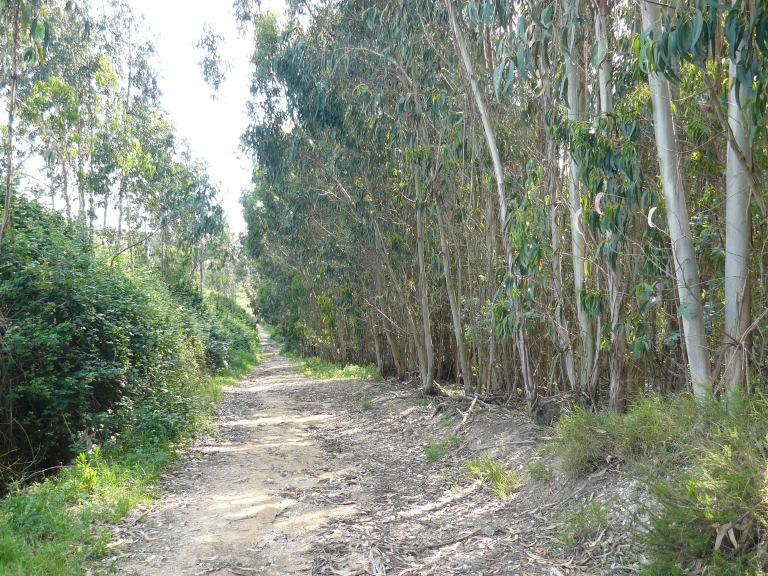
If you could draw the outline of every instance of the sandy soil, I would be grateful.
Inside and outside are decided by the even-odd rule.
[[[503,574],[507,575],[626,574],[636,572],[635,553],[622,530],[604,530],[577,549],[565,551],[555,543],[569,511],[597,497],[628,523],[627,502],[617,496],[624,481],[610,469],[577,484],[555,476],[550,482],[527,479],[528,462],[542,458],[538,452],[550,431],[535,426],[520,412],[478,402],[470,409],[468,400],[420,400],[416,386],[390,381],[365,382],[353,381],[316,382],[301,376],[274,344],[265,341],[266,361],[244,381],[229,390],[215,417],[219,434],[200,443],[162,483],[163,496],[153,508],[139,512],[117,530],[117,573],[127,576],[219,576],[312,574],[355,575],[416,575]],[[463,462],[487,453],[503,460],[522,482],[518,490],[505,502],[494,497],[485,485],[468,477]],[[424,444],[453,437],[449,452],[437,462],[426,461]]]

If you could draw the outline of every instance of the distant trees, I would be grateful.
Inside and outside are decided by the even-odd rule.
[[[572,389],[589,402],[604,401],[617,412],[642,390],[665,392],[689,388],[699,397],[727,390],[750,390],[766,373],[766,317],[757,312],[765,307],[765,121],[768,12],[760,3],[714,4],[703,0],[672,8],[653,2],[563,2],[344,0],[340,2],[295,3],[284,28],[269,16],[248,15],[255,35],[252,121],[243,138],[257,165],[254,188],[244,201],[250,231],[246,244],[256,262],[258,299],[266,319],[277,324],[293,346],[336,359],[377,362],[384,373],[418,372],[428,392],[433,380],[463,379],[466,390],[508,396],[519,388],[534,409],[541,396]]]
[[[195,161],[176,136],[166,112],[162,110],[153,59],[154,49],[142,34],[140,21],[127,2],[117,0],[102,6],[58,0],[11,0],[0,4],[4,24],[1,48],[4,74],[0,75],[0,94],[9,111],[3,152],[5,201],[4,230],[12,220],[11,199],[22,183],[55,209],[62,210],[68,219],[86,224],[115,257],[125,258],[133,268],[138,260],[156,265],[175,281],[204,286],[205,269],[217,256],[212,247],[231,247],[234,241],[225,228],[216,185],[210,181],[204,166]]]

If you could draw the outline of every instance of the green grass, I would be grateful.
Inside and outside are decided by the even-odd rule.
[[[513,473],[508,471],[506,467],[500,460],[485,456],[481,458],[468,461],[465,465],[465,469],[467,473],[471,478],[478,479],[488,486],[497,497],[502,500],[508,499],[520,484],[519,478]]]
[[[429,405],[430,403],[431,402],[427,399],[423,398],[414,398],[410,400],[410,403],[416,406],[424,407]]]
[[[122,436],[118,446],[95,447],[88,456],[82,454],[53,477],[26,487],[18,487],[0,502],[0,575],[49,576],[71,576],[98,572],[98,560],[109,557],[110,527],[126,516],[138,504],[152,499],[157,479],[177,457],[182,444],[156,437],[141,437],[128,432]],[[222,398],[222,387],[238,380],[259,362],[259,353],[241,353],[234,358],[226,372],[209,379],[194,392],[197,396],[197,412],[180,438],[188,439],[208,425],[211,408]]]
[[[370,400],[363,400],[360,404],[360,408],[364,411],[369,411],[373,409],[374,405],[372,401]]]
[[[598,537],[601,531],[609,527],[608,508],[596,501],[592,501],[568,515],[556,536],[557,542],[565,549],[572,550]]]
[[[378,372],[375,365],[360,366],[352,364],[344,365],[335,364],[331,362],[315,357],[305,357],[292,353],[285,353],[285,356],[297,364],[301,374],[316,380],[342,380],[346,379],[361,380],[371,380],[378,377]]]
[[[458,436],[454,434],[442,440],[437,441],[433,439],[428,440],[425,446],[425,457],[430,462],[434,462],[444,457],[451,448],[459,444],[460,440]]]
[[[553,471],[546,463],[541,460],[532,461],[528,466],[528,475],[533,480],[544,483],[548,483],[552,481],[553,477]]]
[[[632,474],[644,484],[651,497],[645,512],[648,520],[637,535],[651,560],[644,574],[764,574],[768,568],[768,552],[763,544],[768,514],[768,401],[760,396],[748,399],[736,397],[726,401],[698,403],[687,396],[666,400],[644,399],[631,406],[626,414],[594,414],[578,410],[556,424],[552,448],[559,456],[566,472],[574,476],[587,474],[609,462],[624,461]]]

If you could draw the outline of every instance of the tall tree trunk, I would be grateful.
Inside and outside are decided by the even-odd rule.
[[[13,163],[14,147],[14,130],[18,80],[18,55],[20,28],[20,0],[10,0],[7,13],[11,15],[12,23],[11,68],[9,83],[8,115],[7,126],[5,190],[2,221],[0,223],[0,255],[2,252],[2,244],[11,222],[12,216],[12,202],[14,167]]]
[[[752,143],[751,128],[746,110],[739,104],[748,98],[742,86],[740,95],[735,85],[736,65],[731,61],[729,71],[728,121],[734,142],[729,139],[727,153],[726,181],[725,314],[725,358],[724,381],[728,392],[732,394],[744,389],[744,382],[747,368],[745,335],[750,321],[750,298],[748,265],[751,235],[751,222],[749,214],[751,189],[750,184],[751,176],[738,158],[740,152],[752,163]]]
[[[693,392],[697,398],[702,400],[712,393],[712,374],[704,327],[698,268],[691,236],[688,210],[681,171],[681,161],[672,112],[669,82],[659,73],[650,73],[649,78],[657,148],[670,237],[685,340],[689,363],[689,368]],[[660,6],[651,0],[642,0],[641,7],[644,27],[658,32],[660,25]]]
[[[77,171],[78,195],[79,204],[78,209],[78,220],[84,225],[86,221],[86,209],[85,178],[84,165],[85,159],[84,142],[84,130],[82,118],[78,120],[78,128]]]
[[[582,305],[582,298],[585,288],[585,238],[579,231],[584,228],[579,222],[582,207],[579,178],[579,165],[571,155],[569,165],[569,194],[571,225],[572,258],[577,319],[579,324],[580,346],[580,371],[579,378],[581,391],[593,401],[595,392],[591,387],[594,358],[594,339],[592,322]],[[576,46],[572,43],[566,56],[566,72],[568,83],[568,120],[574,122],[582,120],[583,86],[581,75],[574,57],[577,52]]]
[[[469,366],[463,332],[461,317],[461,312],[454,288],[451,268],[450,263],[450,257],[446,235],[443,209],[438,199],[438,221],[445,281],[451,311],[453,327],[459,365],[463,381],[464,392],[469,395],[473,389],[472,375]]]
[[[476,106],[480,115],[487,147],[491,158],[496,182],[499,210],[499,218],[507,268],[507,272],[511,273],[512,257],[506,232],[507,212],[504,175],[495,135],[489,114],[483,97],[475,79],[472,62],[462,33],[455,18],[453,0],[445,0],[454,37],[460,55]]]
[[[434,360],[434,351],[431,330],[431,319],[426,271],[424,230],[423,221],[423,199],[419,193],[418,174],[414,175],[417,190],[416,211],[417,246],[418,268],[418,280],[419,301],[421,312],[423,335],[423,342],[425,357],[425,365],[421,366],[422,380],[422,389],[424,394],[431,395],[435,393],[434,382],[435,371]]]
[[[559,342],[560,349],[564,356],[563,361],[566,376],[570,390],[576,390],[579,386],[575,369],[573,349],[567,320],[564,313],[565,299],[563,288],[560,248],[561,231],[559,226],[558,207],[560,200],[560,156],[556,143],[545,128],[543,136],[545,140],[545,164],[546,168],[545,192],[548,197],[550,233],[552,252],[550,261],[551,265],[553,296],[555,303],[554,317],[555,329]],[[543,81],[543,117],[545,121],[551,108],[552,97],[552,83],[542,52],[539,63],[539,71]]]
[[[72,220],[72,214],[71,199],[69,193],[69,173],[67,164],[66,159],[62,159],[61,167],[62,171],[62,193],[65,204],[65,209],[67,220],[70,221]]]
[[[625,409],[627,400],[626,355],[626,339],[621,320],[621,313],[624,299],[625,283],[624,271],[620,254],[616,254],[615,262],[607,262],[607,280],[611,333],[611,343],[609,355],[609,373],[610,377],[609,396],[609,408],[613,411],[620,412]],[[595,34],[597,41],[597,52],[600,58],[598,62],[598,81],[600,97],[600,113],[607,116],[613,112],[611,73],[611,62],[609,48],[608,6],[606,0],[598,0],[595,15]]]

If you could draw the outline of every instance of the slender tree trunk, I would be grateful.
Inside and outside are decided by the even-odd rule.
[[[554,317],[555,329],[559,342],[559,346],[564,356],[563,363],[570,390],[576,390],[578,386],[578,380],[576,375],[573,350],[568,323],[564,313],[565,299],[563,288],[560,248],[561,231],[559,226],[558,207],[560,200],[560,167],[558,147],[545,128],[543,137],[545,138],[545,159],[547,175],[545,183],[549,206],[549,214],[550,234],[552,250],[551,259],[551,265],[553,296],[555,303]],[[543,98],[543,120],[549,115],[552,99],[552,83],[542,54],[540,58],[540,75],[544,79]]]
[[[459,365],[463,381],[464,392],[469,395],[473,389],[472,375],[469,366],[463,332],[461,317],[461,313],[454,288],[450,263],[450,256],[446,236],[444,216],[442,207],[438,200],[438,221],[445,281],[451,311],[453,327]]]
[[[84,130],[82,118],[78,122],[78,139],[77,162],[77,172],[78,194],[79,205],[78,208],[78,220],[84,225],[86,221],[86,209],[85,178],[84,165],[85,159],[84,142]]]
[[[614,263],[607,262],[607,280],[611,333],[611,345],[609,355],[610,384],[609,389],[609,408],[613,411],[620,412],[625,409],[627,400],[626,355],[626,339],[621,320],[621,315],[624,297],[625,281],[621,255],[617,254]],[[600,58],[598,62],[598,81],[600,97],[600,112],[608,117],[613,111],[611,73],[611,63],[609,50],[608,21],[608,8],[605,0],[598,0],[595,15],[595,34],[597,41],[597,52]]]
[[[418,271],[419,280],[418,285],[423,333],[423,342],[426,363],[422,367],[422,387],[423,393],[429,395],[434,394],[434,378],[435,374],[434,357],[434,351],[431,330],[431,320],[425,258],[425,247],[423,217],[423,200],[419,192],[418,175],[414,175],[417,191],[416,212]]]
[[[488,151],[492,161],[498,197],[499,213],[499,219],[507,268],[507,272],[511,273],[512,257],[506,232],[507,213],[504,174],[492,124],[484,99],[475,79],[472,62],[462,33],[455,18],[453,0],[445,0],[454,37],[460,55],[476,106],[480,115]]]
[[[691,380],[693,391],[696,397],[702,400],[712,393],[712,374],[704,327],[698,268],[690,232],[689,216],[681,171],[681,161],[672,113],[669,82],[659,73],[650,73],[649,78],[657,148],[674,265]],[[660,6],[650,0],[641,0],[643,27],[658,31],[660,26]]]
[[[751,222],[749,214],[751,189],[749,174],[738,158],[739,151],[752,163],[752,142],[751,129],[746,110],[741,107],[740,102],[745,102],[747,98],[744,88],[737,96],[735,83],[736,65],[731,61],[729,70],[730,88],[728,99],[728,120],[735,143],[729,140],[727,152],[726,183],[725,327],[725,359],[724,382],[729,393],[743,392],[747,365],[746,361],[747,351],[745,337],[750,321],[750,299],[748,266],[751,235]]]
[[[67,164],[65,159],[63,159],[61,164],[62,174],[62,193],[65,204],[65,208],[67,220],[71,222],[72,218],[72,214],[71,199],[69,193],[69,179],[68,177],[69,173]]]
[[[579,377],[580,387],[583,393],[593,401],[595,391],[591,389],[592,373],[594,358],[594,339],[592,322],[582,305],[582,298],[585,288],[585,237],[578,231],[584,228],[579,222],[582,206],[579,179],[579,166],[575,159],[570,155],[569,170],[569,194],[571,225],[572,258],[576,304],[576,311],[579,328],[580,373]],[[572,123],[582,120],[583,85],[578,65],[574,60],[578,48],[572,43],[566,56],[566,74],[568,82],[568,118]]]
[[[13,163],[14,147],[14,130],[18,80],[18,53],[20,29],[20,0],[10,0],[7,13],[11,15],[12,23],[11,68],[9,80],[8,117],[7,123],[6,158],[5,190],[2,221],[0,223],[0,255],[2,252],[2,244],[12,220],[12,203],[14,167]]]

